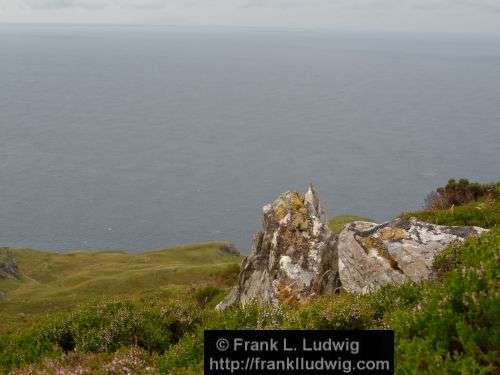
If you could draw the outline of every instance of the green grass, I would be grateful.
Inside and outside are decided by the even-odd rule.
[[[471,202],[464,205],[450,208],[445,210],[423,211],[406,213],[401,216],[405,218],[414,217],[420,220],[441,225],[454,225],[477,226],[487,228],[491,228],[499,223],[500,223],[500,199],[489,199],[486,200]]]
[[[117,251],[59,253],[38,251],[23,249],[10,249],[17,260],[22,276],[21,280],[8,279],[0,282],[0,290],[6,293],[6,299],[0,302],[0,332],[35,321],[44,315],[71,310],[83,303],[96,303],[113,300],[142,300],[150,298],[171,298],[202,285],[225,286],[233,281],[241,257],[223,254],[219,250],[220,243],[208,243],[183,246],[162,250],[144,252],[133,254]]]
[[[328,224],[330,229],[333,233],[338,235],[343,229],[346,224],[350,222],[357,221],[367,221],[371,222],[372,220],[368,218],[360,216],[354,215],[340,215],[332,217],[330,220],[329,218]]]

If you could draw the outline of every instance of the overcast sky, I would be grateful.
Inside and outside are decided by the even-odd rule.
[[[482,33],[500,35],[500,0],[0,0],[0,22],[26,22],[152,24],[265,26],[273,26],[346,29],[351,30],[385,30],[464,33]]]

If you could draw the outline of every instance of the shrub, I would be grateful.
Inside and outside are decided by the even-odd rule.
[[[163,373],[169,373],[176,369],[184,369],[184,372],[189,373],[189,368],[195,366],[195,367],[202,362],[204,349],[203,344],[203,334],[202,332],[197,335],[191,334],[187,335],[176,344],[172,346],[160,360],[160,371]]]
[[[453,243],[436,256],[433,262],[432,269],[433,277],[439,280],[447,273],[455,269],[459,268],[462,262],[461,261],[462,248],[460,242],[455,242],[457,243]]]
[[[283,324],[285,329],[366,329],[374,326],[373,313],[371,309],[370,300],[365,296],[345,293],[331,297],[321,298],[317,299],[295,311],[290,310]]]
[[[417,284],[409,282],[401,285],[395,285],[387,284],[374,292],[365,296],[370,302],[370,307],[373,319],[380,321],[382,326],[386,326],[385,319],[397,311],[401,310],[414,308],[421,301],[422,295],[422,284]]]
[[[470,182],[466,179],[460,179],[458,182],[452,179],[448,181],[446,186],[438,188],[436,191],[430,193],[425,200],[425,208],[429,210],[438,210],[447,209],[453,206],[457,206],[484,198],[494,199],[494,198],[498,197],[500,184],[488,184],[474,183]]]
[[[55,358],[45,358],[37,364],[30,364],[9,373],[12,375],[28,375],[35,374],[39,375],[68,374],[93,375],[112,375],[135,374],[158,374],[157,368],[158,358],[140,348],[134,347],[129,347],[117,351],[112,354],[104,353],[95,354],[90,352],[90,354],[74,352],[67,353]]]
[[[16,368],[26,363],[33,363],[44,357],[55,357],[60,355],[63,351],[57,345],[40,337],[37,328],[32,328],[21,333],[3,334],[0,337],[0,369],[9,369]]]
[[[150,352],[163,353],[172,345],[176,343],[187,334],[194,332],[200,321],[200,310],[189,304],[173,303],[166,306],[156,305],[151,306],[145,305],[140,306],[123,302],[84,308],[69,315],[59,315],[47,319],[34,328],[20,335],[12,334],[2,337],[0,348],[0,367],[5,368],[17,367],[24,363],[30,363],[38,361],[42,357],[59,355],[63,352],[75,351],[85,353],[114,352],[123,347],[135,346]]]
[[[217,296],[221,295],[225,292],[217,287],[211,286],[208,286],[196,289],[192,291],[194,299],[199,308],[204,308],[208,306]]]

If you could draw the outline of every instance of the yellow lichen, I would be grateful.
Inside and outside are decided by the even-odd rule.
[[[285,205],[280,203],[275,209],[275,215],[278,220],[283,220],[281,219],[285,218],[288,213],[288,209]]]
[[[300,209],[304,207],[304,199],[299,193],[295,192],[293,192],[290,197],[290,208],[293,210],[299,211]]]
[[[290,212],[294,213],[297,212],[305,215],[307,213],[307,209],[305,207],[304,198],[298,192],[292,192],[281,196],[275,205],[275,209],[274,210],[276,218],[279,220],[283,219]]]
[[[368,253],[368,249],[373,249],[377,251],[378,253],[386,250],[384,245],[382,241],[380,239],[370,236],[366,237],[362,237],[358,238],[358,239],[366,253]]]
[[[375,250],[379,256],[387,260],[393,269],[400,270],[399,266],[396,260],[392,256],[387,249],[381,239],[370,236],[366,237],[361,237],[357,238],[360,243],[366,254],[368,254],[370,248],[371,249]],[[397,227],[392,229],[398,229]]]
[[[386,227],[380,230],[379,238],[382,240],[399,241],[404,239],[407,238],[407,233],[404,229],[392,227]]]

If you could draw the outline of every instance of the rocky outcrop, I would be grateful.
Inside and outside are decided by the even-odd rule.
[[[8,250],[4,249],[0,249],[0,279],[15,278],[19,279],[20,275],[16,260],[13,254]]]
[[[281,302],[300,303],[308,300],[312,297],[331,293],[342,288],[352,293],[366,293],[388,283],[418,282],[431,277],[432,264],[436,255],[453,241],[461,241],[470,236],[482,234],[486,230],[478,227],[462,227],[434,225],[413,219],[396,219],[383,224],[361,221],[357,221],[347,224],[337,238],[329,229],[325,223],[324,213],[314,189],[311,185],[305,195],[290,191],[283,194],[273,202],[263,207],[263,229],[254,235],[251,253],[243,261],[237,284],[217,307],[218,311],[233,305],[244,305],[256,300],[269,304],[275,304]]]
[[[279,302],[296,303],[305,301],[314,296],[330,293],[339,288],[338,265],[337,253],[335,248],[336,238],[328,228],[324,221],[324,213],[315,192],[311,185],[304,195],[289,190],[273,202],[263,207],[263,229],[254,235],[251,252],[243,261],[237,284],[226,298],[217,307],[218,311],[234,304],[246,305],[255,299],[272,305]]]
[[[449,244],[454,241],[462,241],[469,236],[482,234],[486,229],[471,227],[441,226],[419,221],[415,219],[406,220],[402,219],[397,219],[381,224],[358,221],[347,224],[339,236],[338,244],[339,270],[342,287],[349,292],[364,293],[389,283],[399,284],[409,281],[417,282],[427,279],[431,276],[432,263],[436,255]]]

